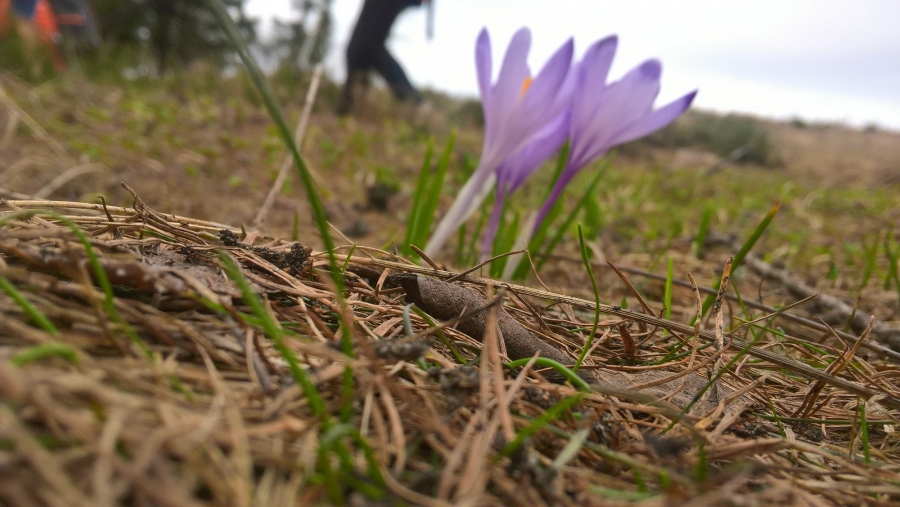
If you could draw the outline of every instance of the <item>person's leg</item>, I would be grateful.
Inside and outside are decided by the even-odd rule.
[[[348,74],[344,84],[336,111],[338,115],[343,116],[351,114],[354,110],[356,101],[355,97],[360,89],[367,87],[368,83],[368,73],[364,70],[351,70],[348,65]]]
[[[401,65],[389,52],[385,46],[379,52],[375,61],[374,67],[389,85],[395,97],[399,100],[403,101],[420,102],[422,97],[409,80]]]
[[[391,28],[400,12],[406,7],[416,2],[409,0],[365,0],[346,50],[346,58],[347,78],[342,93],[341,99],[337,110],[338,114],[349,114],[354,106],[354,88],[356,84],[365,82],[366,75],[370,70],[375,69],[384,76],[384,72],[380,71],[380,66],[391,65],[382,62],[384,53],[386,53],[385,44]],[[395,60],[393,63],[405,80],[405,75]],[[387,56],[393,62],[393,57]],[[396,70],[391,72],[396,75]]]

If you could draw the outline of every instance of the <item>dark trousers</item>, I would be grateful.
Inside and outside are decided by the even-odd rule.
[[[417,101],[422,100],[419,92],[414,88],[400,64],[387,50],[386,43],[391,28],[401,11],[407,7],[421,4],[419,0],[365,0],[356,25],[353,31],[346,51],[347,77],[341,103],[341,112],[346,113],[352,109],[354,83],[366,79],[367,74],[373,70],[379,73],[386,81],[397,99]]]

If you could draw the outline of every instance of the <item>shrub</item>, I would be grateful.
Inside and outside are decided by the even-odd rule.
[[[673,148],[692,147],[703,148],[723,158],[738,155],[740,150],[744,152],[734,160],[739,163],[749,163],[770,166],[779,165],[780,159],[764,126],[760,121],[751,117],[731,114],[723,115],[694,111],[643,141],[653,146]]]

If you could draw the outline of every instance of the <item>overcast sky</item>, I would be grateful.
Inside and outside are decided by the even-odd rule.
[[[474,62],[474,42],[480,28],[487,27],[493,41],[495,73],[511,35],[521,26],[531,27],[533,40],[530,61],[533,73],[538,71],[547,57],[569,37],[574,37],[578,56],[591,42],[610,34],[619,34],[619,48],[611,75],[615,79],[647,58],[659,58],[663,63],[662,91],[658,104],[698,88],[696,107],[728,112],[744,112],[768,117],[839,121],[858,126],[874,123],[900,131],[900,0],[762,0],[748,1],[680,0],[676,1],[530,0],[435,0],[435,38],[426,40],[426,8],[407,9],[395,24],[389,46],[415,84],[462,96],[477,96]],[[363,0],[333,0],[335,24],[327,70],[338,79],[344,75],[343,52]],[[248,12],[263,19],[295,17],[288,0],[248,0]]]

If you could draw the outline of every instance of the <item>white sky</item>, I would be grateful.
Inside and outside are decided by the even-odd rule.
[[[727,112],[745,112],[767,117],[838,121],[858,126],[873,123],[900,131],[900,0],[760,0],[739,2],[726,0],[633,0],[613,2],[601,0],[435,0],[435,38],[429,42],[425,37],[426,8],[405,10],[394,27],[389,46],[415,84],[462,96],[477,96],[473,46],[478,32],[485,25],[491,33],[496,71],[509,38],[520,26],[530,26],[533,40],[530,63],[536,73],[549,55],[570,36],[574,36],[578,56],[592,42],[611,33],[619,34],[619,50],[611,73],[614,79],[647,58],[656,57],[664,63],[660,104],[698,87],[696,107]],[[334,77],[343,77],[343,52],[363,0],[333,0],[334,28],[327,68]],[[272,16],[295,17],[288,0],[248,0],[248,13],[268,21]]]

